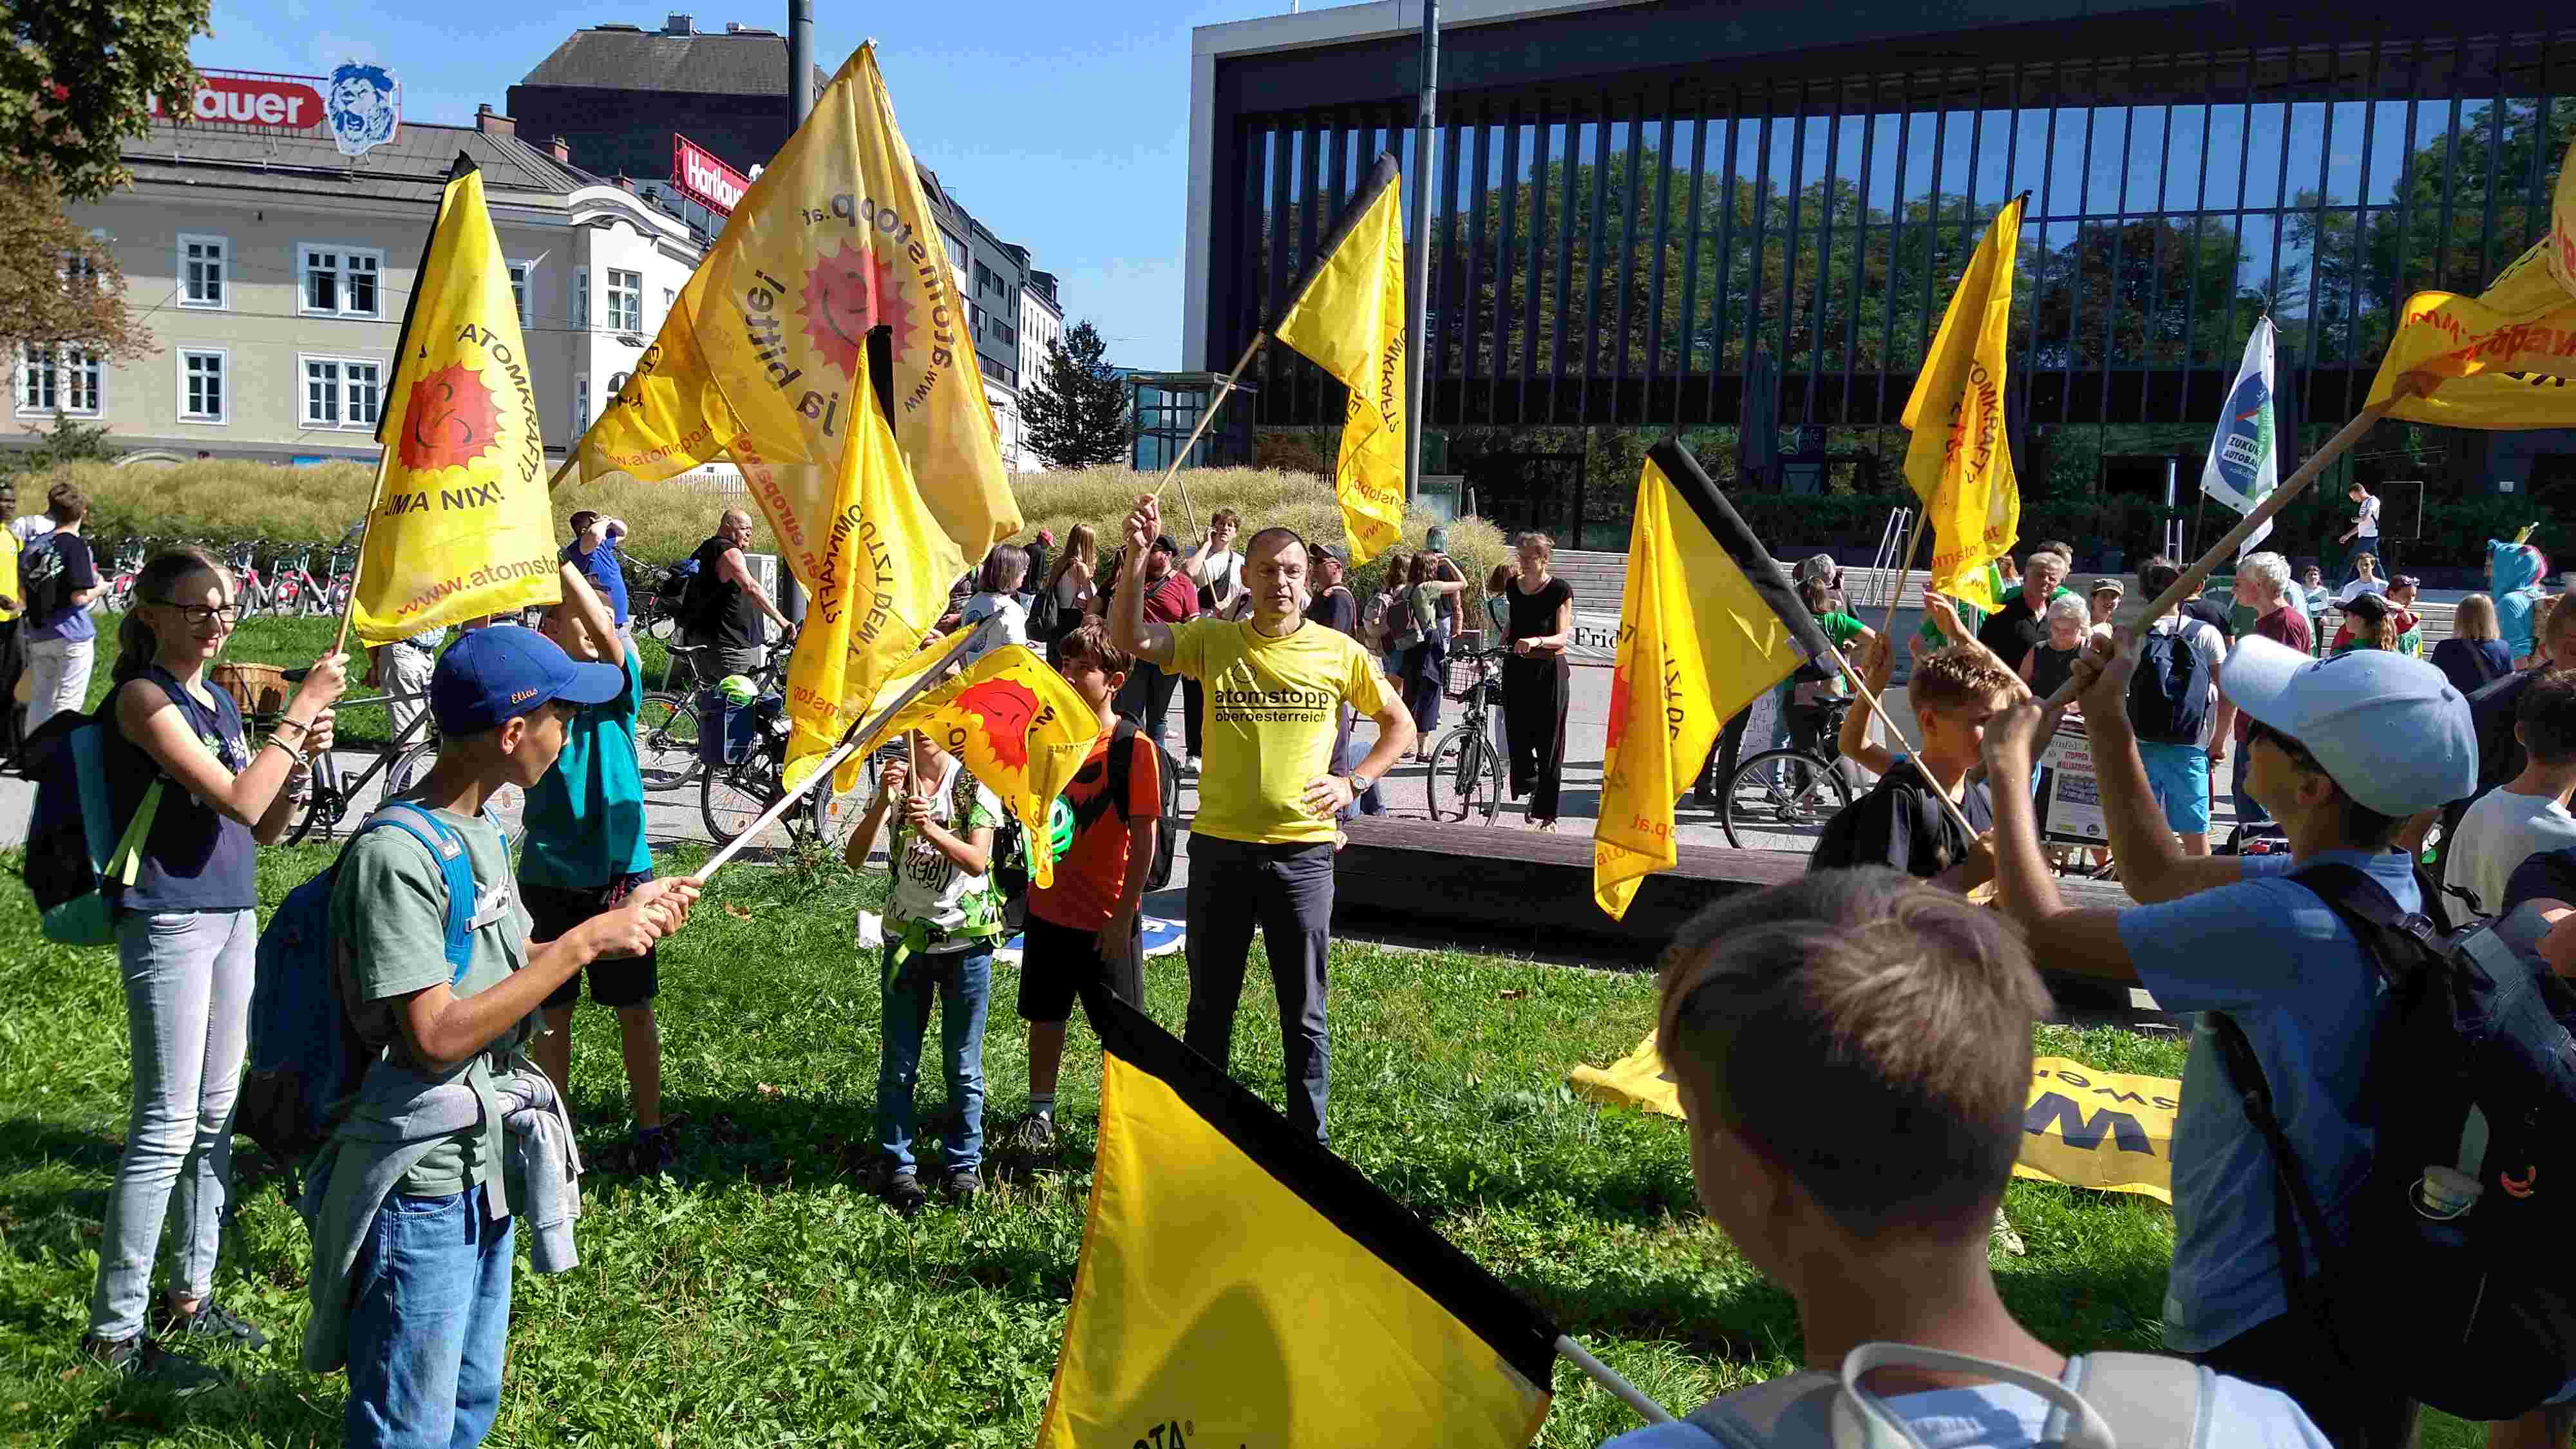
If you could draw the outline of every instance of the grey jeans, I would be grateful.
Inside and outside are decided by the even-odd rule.
[[[179,1297],[202,1297],[210,1293],[228,1200],[233,1111],[245,1062],[257,927],[254,911],[122,915],[118,925],[118,955],[126,996],[131,1046],[132,1098],[123,1154],[108,1200],[89,1324],[94,1337],[115,1342],[142,1332],[156,1253],[175,1188],[177,1257],[170,1280]]]

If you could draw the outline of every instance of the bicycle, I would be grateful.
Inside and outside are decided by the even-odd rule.
[[[271,581],[259,571],[256,564],[255,545],[249,542],[240,542],[231,546],[226,555],[226,563],[236,580],[236,603],[244,618],[266,610],[270,605]]]
[[[1501,753],[1491,739],[1493,714],[1502,699],[1498,662],[1509,650],[1495,647],[1449,660],[1443,687],[1448,698],[1465,706],[1464,718],[1442,737],[1432,753],[1425,789],[1431,820],[1458,823],[1479,812],[1488,826],[1498,818],[1504,796],[1504,771]]]
[[[105,585],[94,608],[95,612],[124,613],[132,607],[136,582],[148,555],[148,539],[130,538],[121,542],[106,572]]]
[[[412,719],[384,743],[346,750],[337,746],[311,762],[311,774],[304,794],[294,805],[283,844],[297,844],[319,829],[320,838],[328,840],[381,775],[384,783],[373,798],[379,802],[409,792],[426,777],[437,758],[439,742],[425,696],[380,695],[340,699],[334,710],[344,716],[354,708],[403,702],[421,706]],[[487,812],[496,816],[512,839],[519,835],[525,791],[507,786],[487,802]],[[364,753],[374,758],[352,778],[344,770],[338,757],[343,753]],[[253,714],[250,724],[274,731],[282,712]],[[298,668],[282,673],[288,683],[300,682],[310,671]]]
[[[1741,761],[1726,781],[1719,799],[1720,822],[1729,846],[1736,848],[1813,850],[1814,837],[1806,828],[1820,825],[1850,803],[1851,791],[1836,741],[1850,703],[1839,701],[1824,706],[1813,743],[1763,751]],[[1756,823],[1769,827],[1756,834]]]
[[[308,571],[310,552],[308,548],[290,555],[281,554],[274,561],[275,569],[270,598],[271,608],[282,616],[328,616],[332,611],[329,590]]]

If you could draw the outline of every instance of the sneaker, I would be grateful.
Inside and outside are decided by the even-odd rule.
[[[186,1397],[215,1388],[226,1382],[223,1372],[185,1355],[172,1352],[150,1337],[139,1334],[113,1343],[93,1338],[83,1340],[84,1351],[118,1378],[154,1384]]]
[[[918,1180],[916,1173],[911,1168],[894,1168],[888,1172],[881,1192],[891,1208],[901,1217],[910,1218],[919,1213],[927,1202],[927,1195]]]
[[[1057,1143],[1057,1131],[1050,1112],[1033,1112],[1014,1129],[1012,1143],[1020,1150],[1031,1153],[1044,1153],[1053,1151]]]
[[[270,1341],[266,1334],[209,1298],[202,1302],[195,1312],[186,1316],[168,1315],[164,1325],[165,1332],[178,1337],[201,1337],[226,1345],[236,1345],[254,1350],[265,1348]]]
[[[982,1188],[979,1168],[953,1168],[945,1172],[941,1181],[942,1192],[951,1202],[961,1205],[970,1204]]]
[[[635,1174],[645,1176],[658,1176],[670,1169],[676,1162],[676,1151],[667,1126],[638,1130],[630,1149],[630,1165]]]
[[[2018,1257],[2027,1255],[2027,1247],[2022,1238],[2007,1220],[2000,1208],[1996,1212],[1990,1231],[1990,1249]]]

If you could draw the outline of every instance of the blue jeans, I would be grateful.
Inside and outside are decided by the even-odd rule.
[[[490,1219],[483,1188],[433,1198],[390,1195],[374,1217],[356,1263],[349,1320],[349,1396],[344,1419],[345,1442],[360,1449],[469,1449],[484,1442],[497,1412],[509,1321],[514,1218]]]
[[[960,1130],[943,1142],[943,1164],[950,1171],[980,1167],[985,1089],[981,1055],[990,989],[992,947],[985,942],[961,951],[915,954],[899,969],[882,971],[882,1052],[877,1084],[877,1133],[881,1151],[906,1170],[916,1165],[912,1149],[917,1124],[916,1086],[934,993],[942,999],[941,1034],[949,1104],[960,1120]]]

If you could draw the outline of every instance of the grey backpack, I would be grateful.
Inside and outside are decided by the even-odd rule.
[[[1724,1449],[1923,1449],[1922,1440],[1886,1410],[1882,1400],[1858,1388],[1863,1375],[1893,1365],[1979,1374],[2029,1391],[2054,1405],[2041,1442],[2071,1449],[2205,1449],[2214,1439],[2202,1411],[2212,1373],[2182,1360],[2148,1354],[2106,1353],[2072,1357],[2061,1381],[1963,1354],[1904,1344],[1873,1342],[1853,1348],[1838,1373],[1810,1369],[1711,1401],[1686,1419]]]

